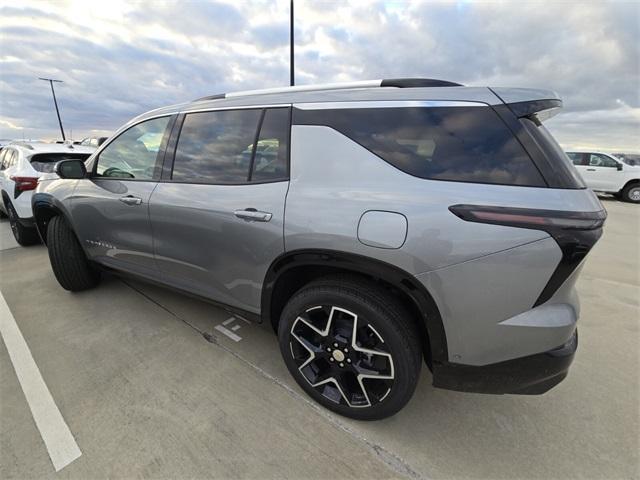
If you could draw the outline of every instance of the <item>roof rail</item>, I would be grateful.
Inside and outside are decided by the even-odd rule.
[[[463,86],[457,83],[443,80],[421,78],[401,78],[397,79],[387,79],[369,80],[354,82],[335,83],[308,85],[281,87],[266,89],[243,91],[207,96],[196,99],[195,102],[200,101],[220,99],[277,93],[304,92],[328,90],[356,89],[385,87],[408,88],[433,87],[444,87]]]

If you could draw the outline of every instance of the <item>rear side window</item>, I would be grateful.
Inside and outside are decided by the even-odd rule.
[[[581,153],[571,152],[567,152],[566,156],[567,155],[574,165],[585,165],[586,163],[584,159],[585,159],[585,154]]]
[[[289,118],[290,114],[289,109],[274,109],[266,110],[263,121],[261,126],[259,138],[255,150],[255,156],[253,166],[249,180],[258,182],[275,180],[287,177],[288,161],[289,133]]]
[[[403,108],[341,109],[317,111],[300,111],[303,122],[298,122],[298,115],[293,123],[307,123],[327,125],[339,131],[404,172],[426,179],[541,187],[546,185],[541,175],[519,142],[490,107],[411,107]],[[321,117],[313,120],[313,114]]]
[[[9,168],[14,165],[17,158],[17,153],[15,150],[11,149],[5,149],[5,153],[3,158],[2,161],[2,170]]]
[[[225,184],[240,184],[252,181],[258,182],[273,181],[286,178],[287,172],[289,132],[289,109],[258,109],[226,110],[186,114],[177,144],[171,180],[192,183]]]
[[[84,161],[90,156],[89,154],[65,153],[44,153],[42,154],[36,154],[30,157],[29,162],[30,160],[31,165],[35,170],[40,172],[51,173],[55,164],[59,161],[72,159],[76,159]]]
[[[172,176],[172,180],[199,183],[241,183],[247,181],[252,155],[252,149],[262,110],[228,110],[187,114],[184,120],[177,145]]]

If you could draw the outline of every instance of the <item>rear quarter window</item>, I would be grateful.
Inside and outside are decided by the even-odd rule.
[[[397,168],[416,177],[435,180],[542,187],[547,186],[537,168],[516,138],[490,107],[407,107],[403,108],[368,108],[321,110],[297,110],[293,123],[327,125],[347,136]]]

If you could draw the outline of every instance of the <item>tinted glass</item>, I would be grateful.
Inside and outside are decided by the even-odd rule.
[[[96,174],[103,177],[129,179],[151,180],[157,169],[157,157],[165,130],[170,118],[163,117],[146,121],[132,127],[124,132],[108,145],[100,154],[97,165]]]
[[[53,172],[54,165],[59,161],[72,159],[76,159],[84,161],[91,155],[89,154],[67,153],[45,153],[43,154],[36,154],[30,157],[29,161],[34,169],[40,172],[46,172],[48,173]]]
[[[584,154],[580,153],[571,152],[567,152],[566,156],[567,155],[574,165],[583,165],[583,158]]]
[[[255,153],[255,157],[251,180],[256,182],[283,179],[287,177],[288,152],[289,136],[289,109],[282,109],[269,109],[265,112]]]
[[[598,154],[590,154],[589,159],[589,165],[592,166],[603,167],[616,168],[618,164],[616,161],[604,155]]]
[[[230,184],[247,182],[256,134],[262,110],[230,110],[187,114],[182,127],[176,150],[172,176],[172,180],[198,183]]]
[[[541,151],[547,158],[550,163],[550,167],[555,170],[554,174],[558,177],[563,178],[562,188],[581,189],[586,187],[585,183],[575,167],[567,158],[562,148],[544,125],[538,121],[535,121],[529,118],[520,118],[520,122],[536,143],[540,147]]]
[[[539,172],[520,144],[492,109],[483,107],[425,107],[416,108],[342,109],[311,112],[324,117],[320,123],[330,126],[346,135],[396,167],[412,175],[428,179],[529,186],[547,186]]]
[[[9,168],[15,164],[16,159],[17,155],[16,151],[12,149],[8,149],[4,157],[2,165],[4,169]]]
[[[6,154],[9,151],[6,149],[1,149],[0,152],[0,170],[4,170],[5,166],[4,165],[4,158]]]

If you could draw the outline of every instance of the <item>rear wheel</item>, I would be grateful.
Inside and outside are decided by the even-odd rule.
[[[36,229],[31,227],[28,227],[22,224],[16,211],[11,202],[7,200],[6,203],[7,214],[12,232],[17,243],[22,246],[27,246],[39,243],[39,238]]]
[[[406,309],[390,294],[373,283],[354,277],[337,276],[324,278],[307,285],[290,299],[282,313],[278,332],[281,352],[289,371],[301,387],[320,404],[335,412],[355,419],[372,420],[388,417],[399,411],[413,395],[419,376],[422,360],[419,335]]]
[[[50,261],[55,277],[63,288],[70,291],[80,291],[94,287],[99,281],[100,277],[99,272],[91,266],[73,231],[63,216],[55,216],[49,222],[47,229],[47,244]]]
[[[626,185],[621,192],[621,196],[624,201],[634,203],[640,203],[640,182],[637,182]]]

